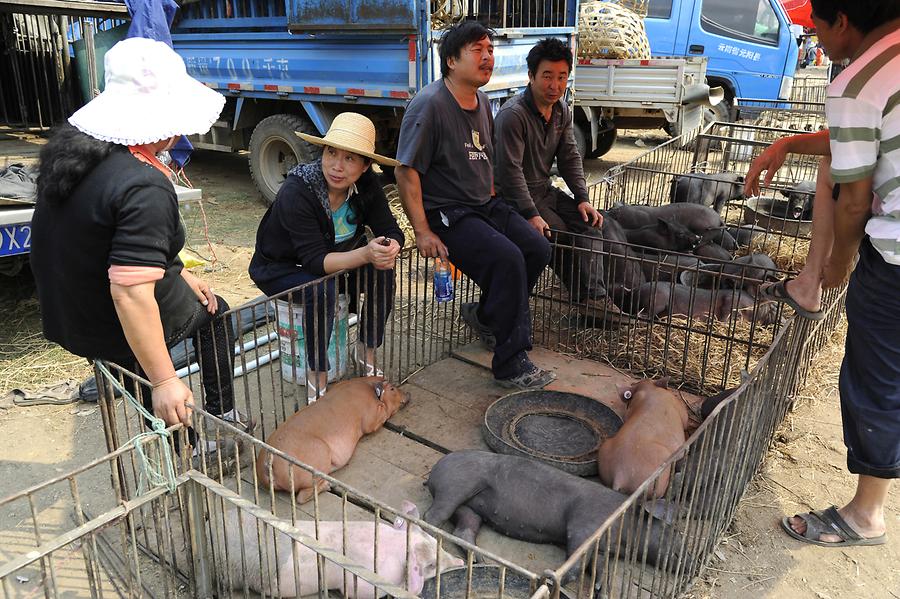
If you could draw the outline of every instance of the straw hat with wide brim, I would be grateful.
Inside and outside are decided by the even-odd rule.
[[[375,127],[371,120],[363,115],[351,112],[345,112],[336,116],[324,137],[318,137],[298,132],[295,133],[305,141],[318,145],[332,147],[361,155],[369,158],[382,165],[397,167],[400,163],[394,159],[375,153]]]
[[[96,139],[123,145],[139,145],[157,142],[174,136],[206,133],[217,119],[225,103],[225,97],[188,75],[183,59],[165,43],[143,38],[129,38],[115,44],[105,55],[105,90],[72,115],[68,122],[82,132]]]

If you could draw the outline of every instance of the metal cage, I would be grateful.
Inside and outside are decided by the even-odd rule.
[[[734,120],[738,123],[791,130],[799,133],[819,131],[827,127],[825,116],[825,102],[799,101],[779,101],[745,98],[736,98],[734,105]]]
[[[311,354],[296,325],[306,334],[334,321],[334,351],[326,360],[348,365],[338,378],[362,373],[350,352],[378,314],[385,324],[374,364],[397,384],[467,345],[474,337],[458,318],[460,305],[476,297],[475,285],[464,276],[455,277],[456,299],[441,304],[434,300],[431,263],[410,248],[402,252],[393,275],[394,293],[382,298],[362,270],[337,273],[271,298],[262,298],[225,314],[234,334],[227,347],[186,347],[187,354],[234,350],[234,372],[186,372],[197,404],[190,432],[177,426],[164,441],[174,456],[174,491],[141,488],[148,466],[161,463],[161,445],[147,440],[139,412],[116,392],[123,389],[141,403],[149,391],[145,381],[122,366],[98,365],[101,412],[110,455],[75,472],[0,501],[30,515],[20,549],[0,569],[4,589],[12,596],[16,575],[31,567],[29,579],[41,581],[33,592],[60,595],[57,552],[64,546],[84,556],[73,578],[95,597],[114,591],[122,595],[156,594],[289,596],[335,590],[346,596],[409,596],[410,575],[390,578],[379,560],[379,531],[397,516],[408,522],[404,550],[407,557],[417,529],[434,541],[435,556],[454,544],[465,568],[463,594],[470,596],[476,558],[502,565],[497,597],[508,596],[506,582],[518,577],[534,599],[566,597],[676,597],[702,573],[742,494],[764,457],[774,432],[790,408],[815,353],[830,339],[842,313],[844,290],[830,291],[825,298],[826,319],[818,322],[784,318],[779,309],[765,325],[759,317],[764,307],[759,301],[716,318],[657,314],[580,302],[562,285],[560,276],[574,286],[585,273],[569,271],[572,255],[587,253],[602,270],[603,282],[612,289],[622,268],[641,268],[655,287],[666,284],[664,259],[630,243],[584,248],[572,234],[554,243],[554,263],[539,280],[530,303],[535,343],[577,359],[603,361],[635,378],[670,374],[678,388],[706,395],[734,389],[653,476],[609,514],[604,524],[578,549],[540,572],[426,524],[401,507],[401,497],[426,502],[418,476],[354,486],[268,446],[263,439],[306,402]],[[609,207],[615,202],[662,204],[673,176],[691,171],[719,172],[740,163],[733,148],[757,152],[764,142],[724,134],[743,126],[716,124],[693,140],[675,139],[614,170],[590,190],[596,206]],[[74,482],[65,501],[83,515],[70,529],[45,532],[41,527],[39,494],[89,472],[105,486],[105,502],[88,515]],[[263,451],[271,457],[264,469],[283,459],[291,475],[328,483],[329,491],[314,484],[310,503],[298,504],[294,493],[276,492],[261,482],[257,460]],[[387,442],[429,449],[424,469],[450,450],[433,441],[387,423]],[[234,408],[255,419],[257,427],[249,433],[231,415],[207,412],[226,382],[234,387]],[[371,560],[356,553],[349,530],[368,522],[374,535]],[[366,289],[352,316],[343,312],[341,293]],[[797,244],[798,238],[768,228],[764,236],[779,245]],[[118,563],[118,585],[105,583],[106,561]],[[671,474],[670,483],[659,500],[650,494],[660,477]],[[326,543],[327,530],[340,530],[339,542]],[[316,565],[304,575],[299,572],[311,557]],[[272,308],[272,300],[282,300],[287,309]],[[442,596],[441,575],[432,587]],[[327,327],[317,336],[331,343]],[[442,571],[441,559],[435,557],[434,572]]]

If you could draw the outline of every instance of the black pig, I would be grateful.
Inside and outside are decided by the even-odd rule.
[[[744,177],[735,173],[704,174],[700,173],[686,173],[673,179],[670,190],[670,202],[698,204],[710,207],[719,213],[726,202],[743,196]]]
[[[439,527],[453,517],[455,525],[454,534],[474,544],[483,521],[503,535],[529,542],[562,545],[570,556],[628,497],[602,485],[562,471],[552,466],[528,458],[468,450],[451,453],[440,459],[432,469],[426,484],[434,499],[424,518],[426,522]],[[636,545],[647,551],[647,563],[656,564],[665,532],[663,523],[649,518],[648,523],[638,528],[640,535],[650,535],[640,540],[626,538],[626,534],[619,535],[618,522],[611,527],[608,539],[624,551],[627,543]],[[566,576],[570,580],[575,573],[571,570]]]
[[[636,229],[626,230],[625,234],[629,243],[640,245],[665,251],[684,251],[692,249],[699,241],[700,237],[683,225],[659,217],[656,223]]]

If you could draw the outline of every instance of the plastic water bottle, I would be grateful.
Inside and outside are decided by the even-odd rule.
[[[451,271],[446,261],[439,258],[434,262],[434,287],[436,302],[441,303],[451,301],[454,296],[453,280]]]

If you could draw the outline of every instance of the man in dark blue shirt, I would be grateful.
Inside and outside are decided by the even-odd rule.
[[[528,296],[551,257],[549,243],[505,202],[494,196],[493,171],[493,122],[488,97],[478,89],[489,82],[494,66],[492,32],[476,21],[466,21],[443,33],[440,52],[442,78],[426,86],[410,103],[403,119],[398,147],[396,176],[403,204],[415,232],[417,246],[422,256],[452,260],[453,264],[478,284],[482,292],[479,303],[462,305],[461,314],[494,353],[491,371],[499,384],[514,388],[542,388],[556,377],[532,364],[526,352],[531,349],[532,330]]]

